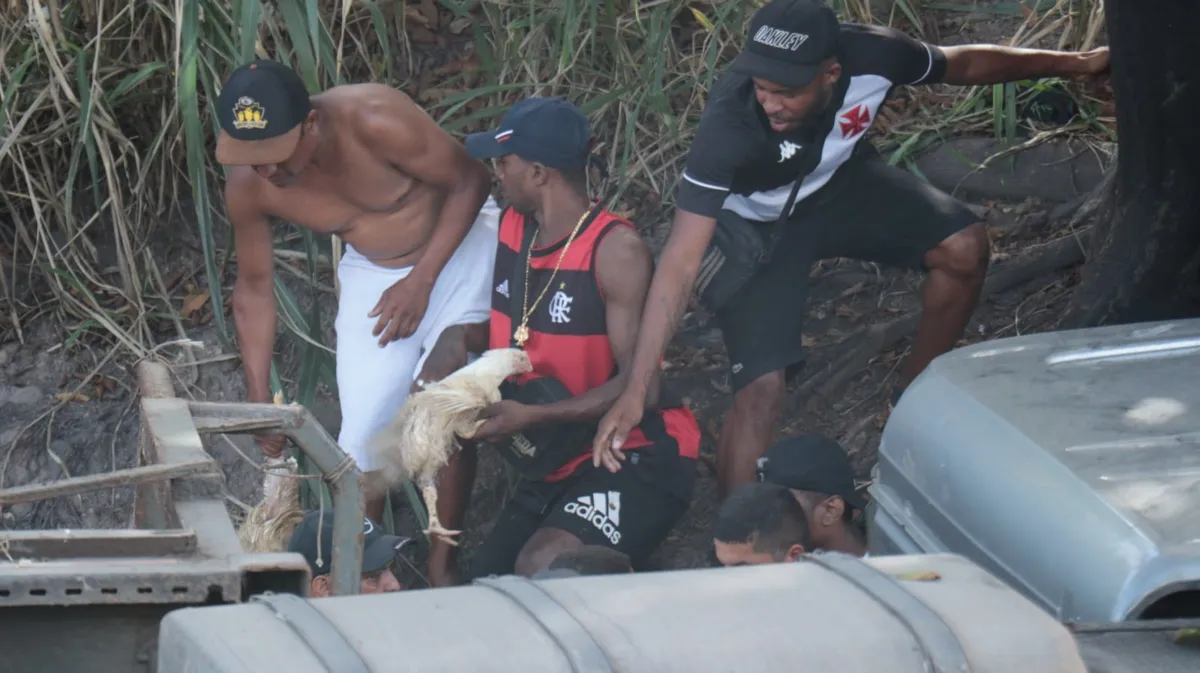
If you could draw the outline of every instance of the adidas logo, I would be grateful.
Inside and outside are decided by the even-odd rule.
[[[608,491],[607,494],[598,492],[588,496],[581,496],[574,502],[569,503],[565,506],[564,511],[578,516],[596,527],[615,545],[619,544],[621,537],[619,530],[620,514],[620,491]]]
[[[509,282],[506,278],[501,284],[496,287],[496,292],[507,298],[510,296],[509,291]]]

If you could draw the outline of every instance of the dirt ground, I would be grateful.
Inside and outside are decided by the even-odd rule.
[[[0,325],[0,487],[33,483],[133,466],[138,424],[134,384],[126,355],[103,361],[113,345],[94,335],[68,344],[71,329],[50,311],[25,317],[22,342],[10,326]],[[906,338],[851,366],[832,383],[827,376],[834,364],[855,348],[869,326],[882,324],[917,311],[921,275],[848,260],[825,260],[814,269],[805,337],[810,356],[789,397],[780,434],[819,432],[840,439],[851,456],[859,476],[865,480],[874,461],[889,387],[910,343]],[[709,527],[715,504],[714,449],[723,415],[730,402],[727,361],[719,331],[701,311],[689,314],[668,352],[667,382],[685,395],[704,432],[701,473],[691,509],[654,556],[655,567],[684,568],[708,565],[711,546]],[[1036,278],[983,300],[970,323],[963,343],[1052,329],[1077,277],[1075,269]],[[60,527],[126,527],[131,519],[132,491],[116,490],[2,508],[0,529]],[[208,362],[194,368],[184,366],[178,346],[162,348],[158,355],[173,363],[179,395],[205,400],[243,400],[244,387],[235,353],[221,349],[212,325],[192,322],[188,337],[204,345],[193,350],[194,358]],[[1047,212],[1062,203],[1037,201],[999,202],[974,199],[972,203],[989,223],[996,269],[1020,259],[1023,250],[1064,233],[1049,225]],[[484,454],[465,534],[466,553],[482,539],[513,484],[499,458]],[[259,452],[248,439],[218,437],[206,444],[224,465],[231,513],[257,501],[261,476],[239,453],[259,459]],[[188,284],[205,286],[200,245],[189,222],[180,220],[163,227],[171,235],[153,244],[170,263],[163,274],[175,278],[176,310]],[[954,13],[926,26],[940,42],[996,41],[1012,33],[1012,20]],[[321,302],[329,344],[335,307],[331,293],[310,291],[290,276],[287,281],[301,302]],[[334,436],[339,422],[336,402],[325,392],[313,410]],[[411,585],[419,586],[425,545],[417,545],[412,568],[401,574]],[[280,339],[282,376],[293,381],[299,364]],[[396,514],[400,530],[415,531],[412,515],[401,497]],[[330,269],[324,269],[322,281],[331,285]],[[179,337],[163,331],[160,342]],[[81,383],[83,398],[70,395]]]

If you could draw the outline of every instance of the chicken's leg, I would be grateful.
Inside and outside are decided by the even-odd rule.
[[[423,496],[429,515],[428,528],[423,532],[428,535],[434,535],[448,544],[453,546],[457,546],[458,542],[451,538],[460,534],[462,531],[454,530],[448,530],[442,527],[438,518],[437,511],[437,493],[436,486],[429,484],[423,487]]]

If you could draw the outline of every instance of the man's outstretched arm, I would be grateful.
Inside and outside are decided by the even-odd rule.
[[[630,431],[640,422],[648,402],[654,401],[661,361],[685,311],[704,253],[712,238],[716,223],[715,218],[703,216],[677,208],[672,227],[651,282],[641,318],[639,331],[624,391],[601,421],[593,446],[595,465],[605,464],[612,472],[617,470],[616,462],[625,456],[619,450]]]
[[[1109,69],[1109,49],[1105,47],[1085,52],[1070,52],[1019,48],[996,45],[981,44],[941,47],[946,59],[946,69],[942,81],[954,85],[989,85],[1007,82],[1048,77],[1085,78],[1104,74]]]
[[[277,323],[273,268],[273,234],[269,220],[259,207],[257,199],[259,177],[248,167],[235,167],[230,171],[225,188],[226,213],[234,232],[237,274],[232,295],[233,314],[249,402],[266,403],[271,401],[269,376]],[[266,456],[278,457],[283,451],[283,436],[259,436],[256,441]]]

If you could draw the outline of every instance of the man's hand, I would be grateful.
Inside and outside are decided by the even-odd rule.
[[[1076,75],[1076,79],[1087,81],[1099,78],[1110,73],[1110,49],[1106,46],[1085,52],[1081,52],[1077,55],[1080,60],[1080,74]]]
[[[282,435],[256,435],[255,440],[263,454],[268,458],[274,459],[281,457],[284,451],[284,444],[286,438]]]
[[[487,442],[494,442],[506,439],[518,433],[536,421],[536,415],[534,407],[510,400],[502,400],[484,409],[479,416],[480,420],[487,420],[476,432],[472,439]]]
[[[603,466],[615,474],[620,468],[620,463],[625,460],[625,453],[621,449],[630,432],[642,421],[645,405],[644,397],[634,389],[626,389],[600,421],[593,446],[593,462],[596,467]]]
[[[416,330],[426,312],[434,283],[413,276],[411,273],[385,290],[377,304],[367,317],[379,317],[372,336],[381,336],[379,343],[380,347],[386,346],[389,342],[411,336]]]

